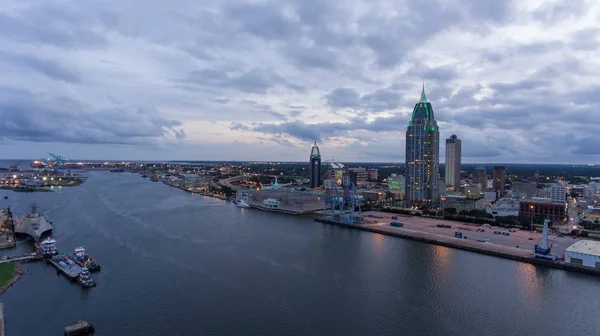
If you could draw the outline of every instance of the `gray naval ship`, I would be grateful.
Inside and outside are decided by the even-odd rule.
[[[33,203],[30,207],[30,212],[24,216],[15,220],[15,225],[14,232],[20,234],[25,234],[31,236],[34,240],[34,241],[38,242],[43,234],[52,230],[52,226],[51,221],[47,218],[45,214],[38,212],[38,208],[37,204]]]

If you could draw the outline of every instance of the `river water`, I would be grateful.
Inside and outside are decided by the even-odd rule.
[[[311,219],[238,208],[227,202],[195,195],[127,173],[91,172],[87,182],[77,188],[63,188],[54,193],[18,193],[2,191],[0,196],[8,195],[9,199],[0,201],[11,205],[17,214],[24,214],[31,202],[36,202],[55,224],[53,235],[61,252],[68,253],[81,244],[102,264],[102,272],[92,274],[99,286],[88,290],[68,281],[45,263],[24,264],[24,277],[0,296],[4,304],[8,335],[62,335],[62,328],[80,319],[88,320],[96,326],[97,335],[512,335],[593,335],[600,329],[600,299],[600,279],[413,241],[315,223]],[[1,252],[10,254],[31,249],[29,242],[20,242],[16,249]]]

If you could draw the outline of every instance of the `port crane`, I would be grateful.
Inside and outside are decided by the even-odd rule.
[[[65,158],[59,155],[54,154],[52,153],[48,153],[54,160],[55,161],[57,165],[64,165],[68,160]]]
[[[550,220],[546,219],[545,218],[542,234],[541,240],[540,244],[536,244],[534,248],[534,252],[532,257],[537,258],[555,261],[557,260],[557,256],[551,254],[552,243],[551,245],[548,238],[549,234],[549,226]]]

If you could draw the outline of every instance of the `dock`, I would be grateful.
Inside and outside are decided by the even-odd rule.
[[[0,264],[11,262],[23,262],[38,261],[43,259],[43,257],[42,256],[35,253],[27,253],[25,254],[13,256],[7,256],[3,257],[0,261]]]
[[[551,261],[532,257],[533,252],[525,249],[488,243],[482,243],[467,239],[459,239],[443,235],[394,227],[389,227],[377,225],[363,224],[348,224],[315,217],[314,221],[326,224],[390,236],[414,240],[431,244],[474,252],[537,265],[600,276],[600,269],[566,263],[562,261]]]
[[[53,266],[66,277],[73,282],[78,276],[81,271],[81,267],[72,262],[72,264],[69,264],[70,259],[63,255],[59,255],[48,259],[49,263]],[[67,265],[63,268],[60,264],[61,261]]]

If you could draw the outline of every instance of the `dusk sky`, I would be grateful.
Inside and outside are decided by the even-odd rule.
[[[312,142],[318,140],[324,160],[404,162],[405,133],[411,110],[419,99],[423,81],[440,129],[440,154],[443,162],[445,139],[455,133],[463,142],[463,162],[501,163],[599,163],[600,71],[600,2],[596,0],[528,1],[472,0],[366,1],[348,0],[240,1],[169,0],[40,1],[2,0],[0,8],[0,158],[40,158],[51,152],[73,159],[206,160],[276,160],[307,161]]]

